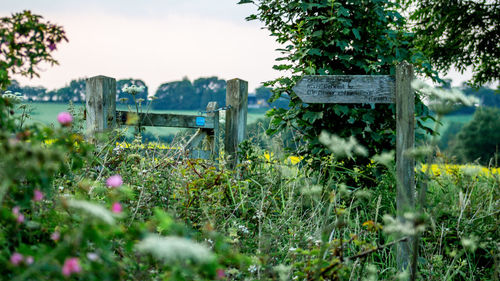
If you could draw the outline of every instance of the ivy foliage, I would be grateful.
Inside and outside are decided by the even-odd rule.
[[[421,52],[412,45],[414,35],[404,30],[405,20],[397,11],[399,5],[387,0],[307,0],[303,1],[281,0],[244,0],[239,4],[254,3],[258,9],[256,13],[249,16],[246,20],[260,20],[282,46],[279,50],[282,56],[276,60],[282,62],[273,68],[284,72],[285,75],[265,84],[273,87],[273,99],[277,99],[285,93],[290,95],[290,110],[274,109],[267,113],[272,119],[268,134],[273,134],[289,126],[295,127],[300,133],[299,138],[306,143],[298,152],[307,158],[319,159],[328,153],[326,148],[319,143],[317,136],[324,130],[344,138],[353,136],[369,149],[370,154],[393,148],[395,143],[395,106],[380,104],[304,104],[291,89],[302,75],[381,75],[394,74],[396,65],[405,60],[414,65],[417,72],[438,78]],[[417,102],[417,115],[427,115],[427,110],[422,103]]]
[[[32,14],[30,10],[12,14],[10,17],[0,17],[0,89],[5,90],[10,83],[10,77],[13,73],[31,77],[39,76],[36,66],[41,62],[45,62],[51,65],[57,64],[57,62],[50,53],[56,49],[56,45],[63,41],[67,41],[65,33],[62,27],[51,23],[42,21],[43,17],[38,15]]]

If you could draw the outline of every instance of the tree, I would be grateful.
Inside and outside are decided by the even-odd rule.
[[[225,105],[226,81],[216,77],[200,78],[196,80],[192,83],[186,76],[182,81],[177,81],[165,83],[160,86],[155,94],[156,100],[153,104],[153,109],[172,109],[195,110],[205,110],[209,101],[217,101],[220,107]]]
[[[190,108],[192,105],[192,99],[189,99],[189,94],[194,92],[193,86],[190,80],[186,77],[181,81],[177,81],[165,83],[161,85],[156,92],[154,96],[158,99],[153,104],[153,109],[178,109],[179,107],[183,107]]]
[[[69,85],[59,89],[50,91],[43,95],[43,99],[44,99],[50,102],[63,102],[65,103],[70,101],[76,103],[84,103],[85,99],[86,83],[84,77],[79,79],[73,80],[70,81]]]
[[[282,96],[277,99],[273,99],[273,96],[272,89],[268,87],[262,86],[257,88],[256,88],[255,92],[257,100],[261,100],[262,99],[266,100],[271,108],[282,108],[287,109],[288,107],[289,102],[289,98],[287,94],[283,94]]]
[[[226,81],[218,78],[219,77],[209,77],[207,78],[199,78],[193,82],[193,86],[195,90],[194,96],[198,99],[199,102],[195,109],[205,110],[208,102],[213,101],[217,101],[219,106],[225,106],[226,90]]]
[[[294,126],[299,133],[297,137],[307,143],[298,152],[306,157],[318,160],[329,152],[319,142],[317,137],[323,129],[343,137],[354,136],[374,153],[394,147],[395,109],[394,105],[371,105],[367,104],[351,105],[333,104],[335,105],[303,104],[291,89],[302,75],[375,74],[394,74],[395,64],[406,60],[416,66],[417,71],[424,72],[429,75],[434,75],[424,56],[412,46],[412,34],[404,31],[405,20],[396,10],[400,7],[388,0],[339,1],[317,0],[296,1],[288,0],[246,0],[239,3],[255,3],[258,10],[256,14],[248,16],[248,20],[259,19],[283,47],[280,51],[283,55],[279,60],[284,62],[273,67],[278,70],[286,71],[293,74],[284,76],[265,84],[273,87],[274,99],[288,93],[290,97],[289,110],[281,109],[273,109],[267,114],[273,117],[268,133],[272,134],[287,127]],[[416,112],[424,114],[424,106],[420,102]],[[320,166],[321,161],[313,161],[314,165]]]
[[[43,87],[39,87],[21,86],[18,81],[14,80],[10,80],[10,84],[7,88],[7,90],[9,90],[14,93],[17,92],[21,93],[26,101],[41,101],[44,95],[45,97],[47,90],[47,89]]]
[[[51,53],[55,50],[57,45],[62,41],[67,41],[63,28],[49,22],[42,22],[42,16],[32,14],[29,10],[13,14],[9,17],[0,17],[0,89],[6,89],[10,82],[11,75],[18,74],[30,77],[39,76],[36,66],[43,61],[53,65],[58,63],[52,56]]]
[[[500,81],[500,0],[401,0],[410,16],[410,25],[415,33],[414,43],[429,59],[438,70],[446,72],[453,66],[462,71],[471,66],[473,70],[472,84],[480,85],[489,82]]]
[[[476,111],[472,120],[464,126],[462,128],[457,135],[452,151],[458,158],[461,162],[472,162],[477,160],[484,165],[490,165],[488,164],[498,165],[498,154],[500,150],[500,109],[496,108],[491,108],[485,107]]]

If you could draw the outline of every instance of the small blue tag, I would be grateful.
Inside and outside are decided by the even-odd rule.
[[[199,126],[204,126],[205,124],[205,117],[196,117],[196,125]]]

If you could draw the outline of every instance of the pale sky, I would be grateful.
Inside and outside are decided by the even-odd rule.
[[[0,0],[0,18],[27,9],[36,14],[43,15],[44,19],[63,26],[66,31],[69,42],[60,45],[54,55],[60,64],[52,67],[46,65],[41,67],[40,78],[30,79],[22,77],[13,77],[25,85],[39,85],[52,89],[65,86],[72,79],[102,75],[113,77],[117,79],[132,78],[144,80],[148,86],[150,95],[154,94],[161,83],[179,80],[186,76],[191,80],[201,77],[217,76],[224,79],[240,78],[248,81],[250,93],[263,82],[277,78],[280,74],[272,68],[279,54],[275,49],[280,47],[258,21],[246,22],[245,17],[251,14],[255,8],[252,4],[237,5],[238,0],[55,0]],[[469,78],[470,74],[451,73],[451,77],[456,85]]]

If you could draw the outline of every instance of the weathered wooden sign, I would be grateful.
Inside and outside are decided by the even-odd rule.
[[[306,75],[295,86],[292,90],[299,96],[303,102],[310,103],[395,103],[395,96],[394,77],[387,75],[328,75],[322,76]]]
[[[407,63],[402,63],[396,67],[396,76],[382,75],[332,75],[316,76],[306,75],[292,88],[299,98],[306,103],[396,103],[396,139],[397,201],[398,220],[404,221],[403,213],[414,209],[415,179],[415,168],[414,160],[405,152],[414,147],[414,94],[410,84],[413,78],[413,67]],[[399,268],[408,268],[409,260],[411,250],[409,241],[399,242],[397,259]]]

